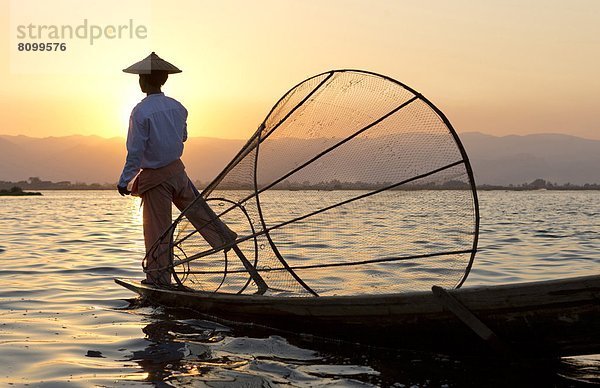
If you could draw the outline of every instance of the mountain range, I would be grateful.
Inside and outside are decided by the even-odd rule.
[[[560,184],[569,183],[573,184],[600,183],[600,141],[559,134],[540,134],[520,136],[515,135],[499,137],[475,132],[459,134],[473,167],[477,184],[504,185],[526,183],[539,178]],[[96,136],[73,136],[40,138],[0,135],[0,181],[19,181],[34,177],[56,182],[63,181],[90,183],[113,183],[118,180],[125,158],[124,138],[104,138]],[[183,160],[192,179],[207,182],[211,181],[233,157],[246,141],[203,137],[194,137],[186,142]]]
[[[477,133],[464,133],[460,135],[472,165],[477,184],[496,184],[500,185],[519,184],[532,181],[539,178],[561,184],[569,183],[573,184],[600,183],[600,140],[594,140],[561,134],[537,134],[521,136],[514,135],[499,137]]]

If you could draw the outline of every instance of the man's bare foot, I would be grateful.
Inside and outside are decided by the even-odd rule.
[[[155,282],[149,279],[143,279],[140,284],[147,285],[158,287],[168,287],[172,285],[169,283],[165,284],[157,282]]]

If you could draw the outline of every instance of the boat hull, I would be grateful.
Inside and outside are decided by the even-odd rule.
[[[177,291],[161,289],[127,280],[115,279],[117,283],[139,294],[153,303],[174,307],[192,308],[200,313],[238,322],[259,324],[283,330],[370,345],[409,349],[416,349],[454,354],[493,353],[490,346],[430,292],[417,292],[381,295],[314,297],[282,297]],[[600,275],[567,279],[448,290],[449,294],[471,312],[499,338],[513,354],[541,357],[552,357],[600,353]]]

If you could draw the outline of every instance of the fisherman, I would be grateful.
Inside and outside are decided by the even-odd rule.
[[[146,252],[144,267],[146,278],[142,283],[158,285],[169,285],[171,281],[171,272],[169,268],[172,262],[171,236],[162,236],[172,224],[172,202],[182,211],[200,195],[187,175],[181,159],[185,142],[187,138],[187,119],[188,113],[185,107],[175,99],[165,96],[161,89],[170,74],[178,73],[182,71],[153,52],[147,57],[122,71],[139,75],[139,84],[142,92],[146,93],[146,97],[134,107],[130,117],[126,146],[127,150],[126,161],[117,188],[122,197],[130,194],[142,197],[143,211],[143,227]],[[199,198],[186,216],[213,248],[222,247],[234,241],[237,235],[220,221],[204,200]]]

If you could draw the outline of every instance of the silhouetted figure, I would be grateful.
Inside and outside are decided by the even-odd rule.
[[[180,159],[187,136],[187,111],[183,105],[174,99],[164,95],[161,89],[170,74],[182,72],[177,67],[162,59],[153,52],[147,57],[122,71],[139,75],[139,84],[142,91],[147,95],[133,110],[130,117],[127,141],[127,157],[117,188],[121,195],[136,194],[142,198],[143,208],[143,224],[146,252],[145,283],[167,285],[171,283],[171,272],[169,268],[171,261],[170,238],[161,239],[159,248],[150,251],[154,244],[172,224],[172,202],[181,210],[191,204],[199,194],[186,174],[184,165]],[[236,234],[218,219],[202,198],[187,217],[212,247],[217,248],[235,240]]]

